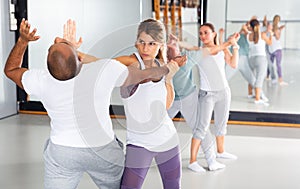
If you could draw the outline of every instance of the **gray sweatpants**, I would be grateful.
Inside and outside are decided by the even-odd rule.
[[[213,112],[214,114],[214,122],[213,126],[212,131],[215,136],[223,136],[226,134],[227,130],[227,124],[229,116],[229,111],[231,99],[231,92],[229,87],[228,87],[223,90],[219,91],[206,91],[200,90],[199,94],[198,105],[200,109],[200,113],[198,117],[197,118],[197,126],[194,130],[194,136],[192,137],[202,140],[206,137],[210,124]]]
[[[97,186],[102,189],[119,189],[124,167],[124,160],[125,160],[123,151],[118,142],[119,141],[114,140],[108,144],[102,147],[84,148],[70,147],[53,144],[49,139],[45,144],[44,157],[44,168],[45,166],[44,185],[45,189],[75,189],[79,183],[84,172],[87,172]]]
[[[250,56],[249,63],[250,67],[255,76],[256,80],[255,81],[254,87],[257,88],[262,88],[265,77],[266,79],[268,64],[266,56],[252,56],[251,58]]]
[[[187,124],[192,130],[193,132],[197,125],[197,119],[200,115],[200,109],[198,105],[198,91],[195,89],[191,94],[179,100],[175,100],[172,105],[170,109],[168,111],[170,118],[174,118],[177,114],[180,111],[184,118]],[[214,139],[212,136],[211,132],[208,131],[206,135],[201,141],[201,149],[203,150],[207,163],[209,163],[216,159],[215,150],[215,144]]]

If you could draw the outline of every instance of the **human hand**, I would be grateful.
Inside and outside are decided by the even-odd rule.
[[[176,56],[179,56],[180,55],[180,51],[178,43],[178,39],[175,35],[171,34],[169,34],[169,36],[167,44],[167,59],[170,60]]]
[[[171,59],[171,60],[175,61],[178,65],[180,67],[184,66],[185,65],[187,60],[187,56],[185,55],[183,56],[177,56]]]
[[[173,44],[178,42],[178,38],[173,34],[169,34],[169,37],[168,44]]]
[[[239,40],[240,36],[241,35],[237,32],[236,32],[230,36],[228,41],[229,41],[231,45],[236,45],[238,40]]]
[[[177,63],[178,62],[176,62],[172,60],[167,63],[169,64],[166,64],[166,65],[169,70],[169,72],[166,76],[166,81],[168,81],[172,80],[173,77],[179,69],[179,67]]]
[[[223,35],[225,31],[224,28],[220,28],[219,30],[219,34],[222,35]]]
[[[278,28],[281,30],[286,26],[284,25],[282,25]]]
[[[248,34],[248,27],[247,23],[245,24],[243,24],[241,30],[242,33],[247,34]]]
[[[74,20],[69,19],[64,25],[64,28],[63,37],[66,41],[67,40],[72,43],[75,48],[78,49],[81,45],[83,41],[82,37],[81,36],[77,42],[76,39],[76,24]]]
[[[31,26],[28,21],[23,18],[21,22],[19,32],[20,32],[20,36],[19,38],[24,41],[27,42],[31,41],[35,41],[39,39],[41,37],[35,35],[37,31],[37,30],[35,27],[30,33],[30,28]]]

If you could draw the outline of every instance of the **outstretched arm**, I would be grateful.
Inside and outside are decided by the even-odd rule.
[[[22,81],[21,83],[23,73],[29,69],[26,68],[22,68],[21,65],[22,65],[23,57],[29,42],[38,40],[40,37],[35,35],[37,31],[35,27],[31,32],[30,30],[31,26],[26,19],[22,19],[20,26],[20,35],[16,43],[8,56],[4,70],[4,72],[8,78],[9,78],[16,83],[19,87],[23,89]]]
[[[141,70],[135,66],[127,66],[129,73],[126,80],[122,86],[122,87],[126,87],[128,86],[137,84],[143,81],[153,80],[157,80],[159,79],[170,72],[172,66],[174,66],[173,64],[177,64],[173,62],[171,65],[170,63],[160,67],[154,67]]]
[[[178,43],[179,47],[183,48],[189,51],[193,51],[198,50],[201,48],[197,46],[194,46],[185,42],[181,41],[178,41]]]

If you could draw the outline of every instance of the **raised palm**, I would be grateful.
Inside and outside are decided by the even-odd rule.
[[[65,25],[64,23],[64,28],[63,37],[66,41],[67,40],[72,43],[75,48],[78,49],[81,45],[83,41],[81,36],[77,42],[76,39],[76,24],[74,20],[69,19]]]

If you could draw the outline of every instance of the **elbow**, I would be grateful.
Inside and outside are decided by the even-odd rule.
[[[13,75],[11,71],[7,69],[4,69],[4,72],[7,78],[12,79],[13,77]]]
[[[237,64],[233,65],[232,66],[233,69],[237,69],[238,68]]]
[[[229,64],[231,68],[236,69],[238,68],[238,61],[233,61]]]
[[[10,71],[5,65],[4,72],[5,76],[6,74],[6,77],[10,78]]]

